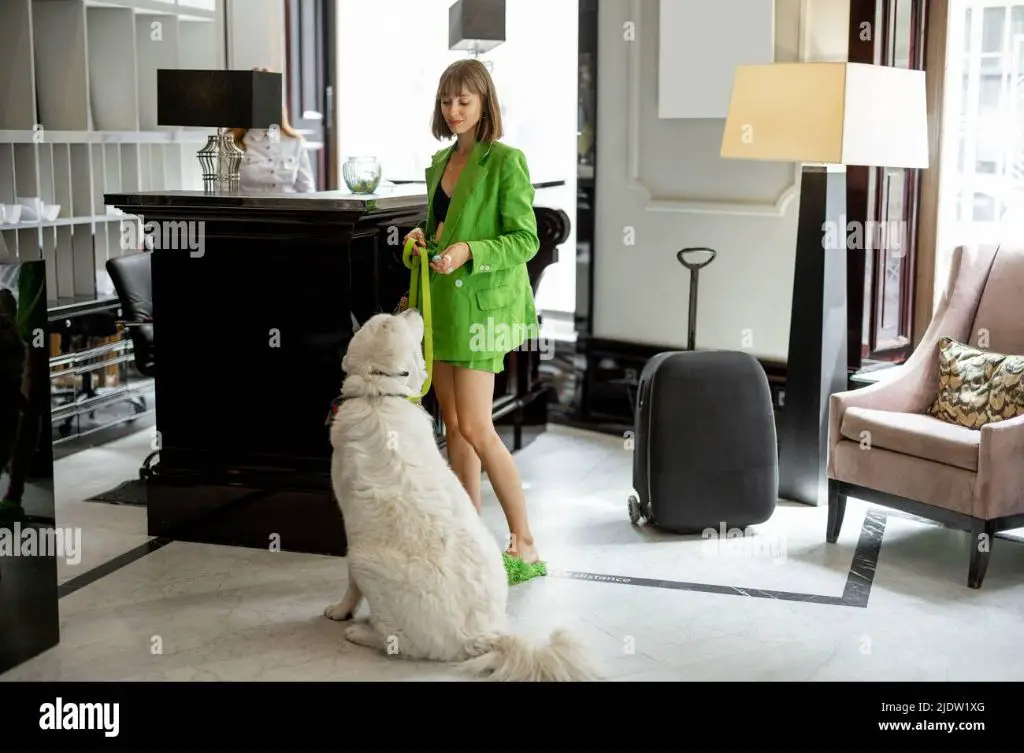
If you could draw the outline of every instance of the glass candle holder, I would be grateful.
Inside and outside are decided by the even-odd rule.
[[[381,181],[382,171],[381,164],[373,157],[349,157],[344,163],[342,167],[343,178],[348,189],[354,194],[373,194],[377,189]]]

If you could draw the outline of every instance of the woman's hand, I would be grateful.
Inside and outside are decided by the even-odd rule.
[[[471,250],[468,244],[464,242],[459,242],[447,247],[443,253],[431,260],[430,266],[435,271],[442,274],[449,274],[461,267],[472,258]]]
[[[426,240],[424,232],[421,228],[415,228],[407,234],[403,240],[403,248],[411,238],[416,241],[411,251],[411,256],[418,256],[419,254],[420,248],[425,248],[426,244]]]

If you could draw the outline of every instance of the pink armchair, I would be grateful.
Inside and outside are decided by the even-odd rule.
[[[918,515],[973,534],[968,579],[968,587],[981,588],[997,531],[1024,526],[1024,416],[970,429],[941,421],[926,414],[938,388],[938,341],[943,335],[985,350],[1009,354],[1024,354],[1024,250],[990,246],[955,249],[945,293],[919,346],[894,378],[860,389],[835,394],[830,397],[827,474],[829,479],[827,542],[835,543],[841,528],[848,496]]]

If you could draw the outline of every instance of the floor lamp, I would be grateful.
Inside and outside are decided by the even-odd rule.
[[[794,277],[785,397],[780,428],[780,498],[816,505],[827,501],[826,473],[829,395],[848,389],[846,270],[848,236],[871,238],[870,228],[856,228],[846,221],[846,167],[928,168],[928,130],[924,71],[847,62],[808,62],[741,66],[736,69],[721,150],[723,158],[801,163]]]

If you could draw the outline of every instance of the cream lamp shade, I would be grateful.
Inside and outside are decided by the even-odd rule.
[[[924,169],[928,167],[928,123],[924,71],[849,62],[806,62],[738,66],[735,72],[721,149],[724,158],[857,166]]]

